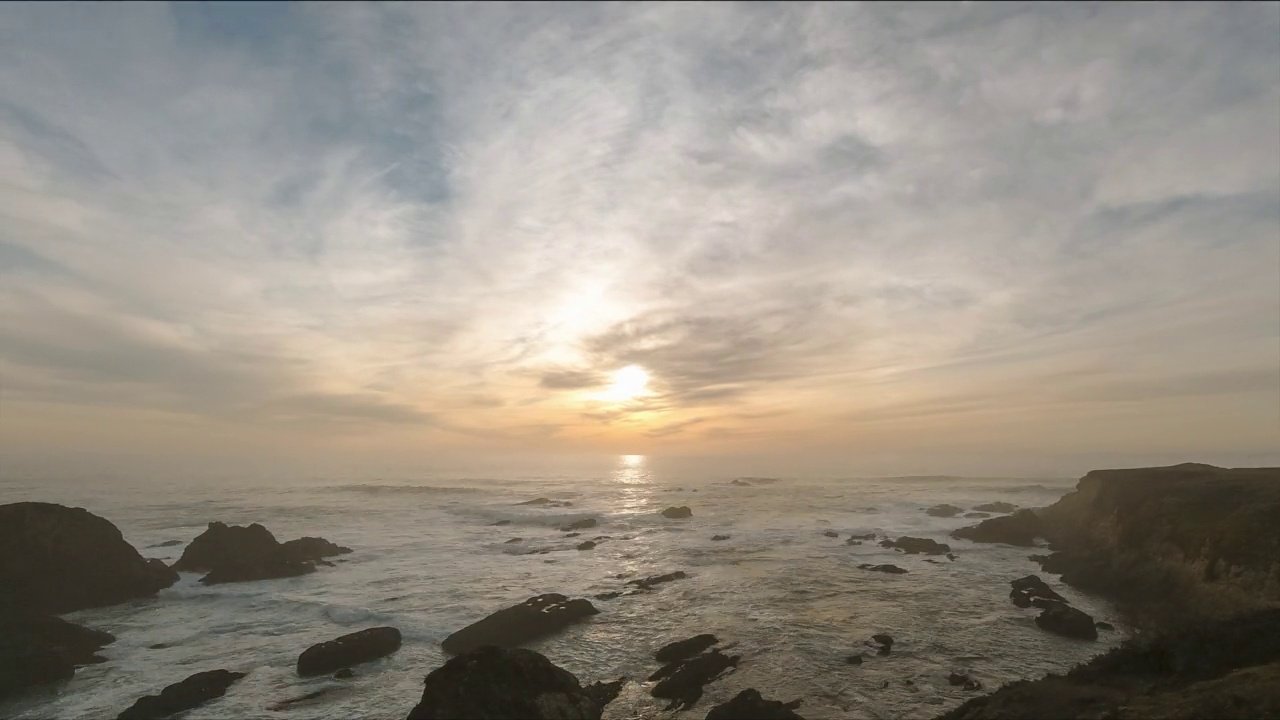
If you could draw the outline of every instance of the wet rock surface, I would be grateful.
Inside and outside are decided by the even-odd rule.
[[[207,530],[188,544],[181,557],[173,566],[173,570],[206,573],[200,582],[209,585],[231,582],[242,582],[301,576],[315,571],[317,564],[329,564],[321,558],[350,553],[350,549],[336,545],[322,538],[306,537],[281,544],[268,529],[257,523],[246,526],[233,526],[218,522],[211,522]]]
[[[951,533],[952,537],[982,543],[998,543],[1029,547],[1034,546],[1036,538],[1041,537],[1044,531],[1040,518],[1036,513],[1030,510],[1021,510],[1011,515],[991,518],[973,526],[957,529]]]
[[[662,516],[669,519],[682,519],[692,517],[692,510],[687,506],[673,506],[665,509],[661,512]]]
[[[896,540],[887,539],[878,543],[881,547],[897,549],[909,554],[919,554],[938,555],[950,552],[951,548],[947,544],[939,543],[931,539],[903,536]]]
[[[665,663],[683,659],[700,653],[718,643],[718,639],[713,634],[700,634],[683,640],[677,641],[665,645],[654,654],[655,660]]]
[[[1011,513],[1018,509],[1018,506],[1007,502],[998,501],[973,506],[972,510],[976,511],[985,512],[1006,514]]]
[[[715,706],[706,714],[706,720],[804,720],[801,716],[792,711],[802,703],[798,700],[787,703],[774,700],[765,700],[756,689],[745,689],[729,701]]]
[[[157,718],[164,718],[188,710],[225,695],[230,686],[247,674],[220,669],[194,674],[178,683],[167,686],[159,694],[141,698],[118,716],[116,720],[151,720]]]
[[[1027,608],[1033,605],[1035,599],[1049,600],[1066,603],[1065,599],[1040,578],[1035,575],[1029,575],[1011,582],[1012,589],[1010,595],[1012,602],[1019,607]]]
[[[964,509],[950,504],[939,504],[927,509],[926,514],[930,516],[949,518],[964,512]]]
[[[299,656],[296,667],[297,674],[306,677],[332,673],[354,665],[371,661],[388,655],[400,648],[402,639],[400,631],[393,627],[375,627],[348,634],[332,640],[313,645]]]
[[[1092,618],[1087,614],[1063,602],[1047,601],[1040,601],[1038,606],[1043,607],[1043,611],[1035,620],[1037,626],[1045,630],[1068,637],[1085,640],[1095,640],[1097,636],[1097,631]]]
[[[861,564],[857,567],[864,570],[893,574],[908,574],[907,570],[891,564]]]
[[[106,662],[97,652],[116,639],[110,633],[92,629],[49,615],[10,610],[0,614],[0,698],[16,695],[31,688],[71,679],[77,666]]]
[[[719,650],[712,650],[691,657],[670,662],[648,677],[648,681],[658,681],[649,693],[655,697],[670,700],[666,710],[681,710],[690,708],[701,698],[704,686],[715,680],[728,669],[737,665],[741,657],[726,655]]]
[[[571,599],[556,592],[533,597],[521,603],[496,612],[448,636],[442,643],[443,650],[451,654],[463,654],[487,645],[512,647],[558,631],[571,624],[600,612],[586,599]]]

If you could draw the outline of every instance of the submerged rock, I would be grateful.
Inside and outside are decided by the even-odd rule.
[[[706,720],[804,720],[801,716],[792,711],[800,705],[799,699],[790,703],[773,700],[765,700],[756,689],[746,689],[729,701],[713,707],[706,716]]]
[[[350,679],[355,676],[354,671],[350,668],[344,668],[339,670],[332,676],[336,679]]]
[[[729,540],[732,536],[725,534],[712,535],[711,540],[714,541],[718,541]]]
[[[907,570],[891,564],[861,564],[857,567],[861,569],[892,574],[907,574]]]
[[[675,571],[667,574],[650,576],[642,579],[629,581],[625,584],[635,586],[646,591],[656,585],[681,579],[685,579],[689,576],[683,571]]]
[[[680,519],[692,517],[692,510],[687,506],[673,506],[665,509],[661,512],[662,516],[669,519]]]
[[[689,658],[674,661],[665,665],[649,677],[649,681],[659,681],[650,691],[651,696],[670,700],[666,710],[681,710],[690,708],[701,698],[704,686],[718,678],[724,671],[731,667],[736,667],[740,657],[726,655],[718,650],[712,650]]]
[[[504,541],[504,544],[512,544],[519,543],[523,542],[523,538],[515,537]]]
[[[1067,603],[1066,599],[1061,596],[1036,575],[1029,575],[1011,582],[1012,589],[1010,593],[1010,597],[1014,604],[1023,608],[1030,607],[1036,599]]]
[[[209,701],[223,696],[231,685],[247,674],[220,669],[193,674],[180,682],[165,687],[160,694],[141,698],[118,716],[116,720],[152,720],[156,718],[164,718],[196,707]]]
[[[751,486],[752,484],[742,479],[738,478],[731,481],[730,485],[741,486]]]
[[[596,542],[588,540],[580,543],[576,547],[577,550],[581,551],[593,549],[597,546]]]
[[[951,533],[952,537],[983,543],[1000,543],[1027,547],[1034,546],[1036,538],[1043,534],[1043,527],[1039,516],[1031,510],[1021,510],[1011,515],[992,518],[973,526],[958,529]]]
[[[306,677],[332,673],[341,669],[380,658],[398,650],[402,640],[400,631],[393,627],[376,627],[348,634],[332,640],[313,645],[299,656],[296,669],[299,676]]]
[[[107,606],[138,598],[150,597],[177,581],[178,575],[158,560],[145,560],[111,522],[84,509],[39,502],[20,502],[0,506],[0,608],[14,608],[44,614],[58,614],[81,609]]]
[[[833,530],[826,530],[823,534],[824,536],[832,538],[839,538],[839,533]]]
[[[713,634],[700,634],[683,640],[677,641],[668,644],[656,651],[654,657],[657,661],[665,663],[683,659],[697,654],[718,643],[718,639]]]
[[[549,593],[530,598],[522,603],[500,610],[452,634],[443,641],[442,646],[447,653],[458,655],[486,645],[512,647],[558,631],[569,625],[600,612],[586,599],[571,599],[558,593]]]
[[[963,508],[948,504],[942,504],[931,507],[926,510],[926,514],[931,516],[949,518],[963,512]]]
[[[560,530],[566,532],[591,528],[597,527],[598,521],[594,518],[586,518],[584,519],[578,520],[561,527]]]
[[[873,540],[877,537],[876,533],[867,533],[865,534],[851,534],[849,537],[850,540]]]
[[[890,654],[895,639],[890,635],[881,633],[872,636],[872,640],[879,645],[878,652],[879,655],[886,655]]]
[[[938,555],[950,552],[950,546],[930,539],[905,536],[895,540],[886,539],[878,544],[882,547],[898,549],[909,554],[919,554]]]
[[[30,688],[59,681],[72,679],[76,666],[106,662],[97,652],[116,639],[109,633],[84,627],[51,615],[11,611],[0,616],[0,698],[16,694]]]
[[[323,563],[322,558],[352,552],[349,548],[339,546],[321,538],[306,537],[280,544],[272,533],[259,523],[246,526],[230,526],[220,522],[211,522],[206,531],[194,539],[186,548],[182,556],[173,566],[174,570],[207,573],[199,582],[209,585],[230,582],[239,582],[300,576],[314,572],[316,563]]]
[[[409,714],[408,720],[451,720],[459,718],[483,718],[487,720],[599,720],[604,706],[616,695],[621,683],[598,684],[583,688],[573,674],[555,665],[539,653],[527,649],[486,646],[458,655],[427,675],[421,700]]]
[[[1003,513],[1005,514],[1014,512],[1018,506],[1002,501],[998,501],[974,506],[972,510],[995,513]]]
[[[1093,619],[1085,613],[1062,602],[1050,602],[1039,605],[1045,608],[1035,621],[1037,626],[1043,629],[1063,636],[1086,640],[1097,640],[1097,631]]]

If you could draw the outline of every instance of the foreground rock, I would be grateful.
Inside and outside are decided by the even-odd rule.
[[[683,659],[697,654],[718,643],[718,639],[712,634],[700,634],[687,639],[670,643],[658,650],[654,656],[657,661],[665,663]]]
[[[682,710],[690,708],[701,698],[704,686],[718,678],[728,668],[735,667],[740,660],[739,656],[728,656],[716,649],[692,657],[670,662],[648,677],[648,681],[659,681],[650,692],[654,697],[670,700],[666,710]]]
[[[948,518],[953,517],[963,512],[963,509],[949,504],[940,504],[932,507],[926,510],[926,514],[931,516]]]
[[[1000,543],[1018,546],[1034,546],[1036,538],[1042,536],[1044,531],[1040,518],[1032,510],[1021,510],[1012,515],[988,519],[974,526],[957,529],[951,533],[952,537],[983,543]]]
[[[1037,626],[1045,630],[1068,637],[1085,640],[1094,640],[1098,637],[1093,618],[1081,611],[1063,602],[1048,601],[1039,603],[1044,609],[1035,621]]]
[[[199,582],[208,585],[300,576],[316,571],[315,563],[322,562],[322,558],[352,552],[349,548],[341,547],[321,538],[306,537],[281,544],[268,529],[257,523],[246,526],[229,526],[220,522],[211,522],[205,532],[195,538],[185,549],[182,556],[173,566],[173,570],[207,573]]]
[[[800,705],[799,699],[790,703],[773,700],[765,700],[756,689],[748,689],[741,692],[731,700],[716,706],[707,714],[706,720],[804,720],[801,716],[792,711]]]
[[[234,672],[221,669],[194,674],[178,683],[165,687],[160,694],[141,698],[118,716],[116,720],[151,720],[157,718],[164,718],[196,707],[216,698],[222,697],[233,683],[244,677],[246,673]]]
[[[687,506],[675,506],[664,509],[661,513],[665,518],[672,519],[680,519],[692,517],[692,510]]]
[[[479,648],[453,658],[427,675],[421,700],[409,714],[408,720],[450,720],[462,718],[493,720],[599,720],[605,705],[616,696],[621,683],[597,684],[583,688],[575,676],[550,662],[546,657],[527,649],[486,646]]]
[[[446,652],[456,655],[466,653],[486,645],[512,647],[558,631],[569,625],[598,613],[597,609],[586,599],[570,599],[562,594],[550,593],[533,597],[519,604],[498,611],[450,635],[443,641],[442,646]]]
[[[898,549],[909,554],[919,554],[938,555],[950,552],[950,546],[930,539],[905,536],[895,540],[886,539],[878,544],[882,547]]]
[[[332,673],[354,665],[371,661],[389,655],[400,648],[402,639],[400,631],[393,627],[376,627],[348,634],[331,641],[324,642],[311,646],[299,656],[296,668],[298,676],[307,677]]]
[[[109,633],[87,628],[53,616],[11,610],[0,615],[0,698],[11,696],[33,687],[71,679],[77,666],[106,662],[97,652],[116,639]]]
[[[1065,603],[1068,602],[1036,575],[1030,575],[1010,582],[1012,589],[1009,596],[1016,606],[1024,608],[1032,606],[1035,600],[1047,600]]]
[[[178,575],[159,561],[147,561],[123,537],[120,531],[109,521],[82,508],[71,508],[51,503],[23,502],[0,505],[0,608],[12,608],[46,614],[58,614],[86,608],[107,606],[138,598],[150,597],[177,581]]]

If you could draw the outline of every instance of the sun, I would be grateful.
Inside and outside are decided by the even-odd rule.
[[[650,375],[642,367],[631,365],[615,371],[612,376],[612,383],[606,391],[605,396],[608,400],[619,401],[630,400],[645,394]]]

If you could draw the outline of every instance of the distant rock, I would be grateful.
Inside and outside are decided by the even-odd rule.
[[[879,645],[878,652],[879,655],[886,655],[890,654],[895,639],[890,635],[881,633],[872,636],[872,640]]]
[[[833,530],[826,530],[823,534],[824,536],[832,538],[839,538],[839,533]]]
[[[393,627],[375,627],[348,634],[332,640],[313,645],[299,656],[296,668],[298,676],[307,677],[332,673],[350,666],[375,660],[390,654],[399,649],[402,640],[400,631]]]
[[[427,675],[421,700],[409,714],[408,720],[446,720],[458,718],[483,718],[487,720],[599,720],[605,705],[617,694],[620,684],[596,684],[584,688],[573,674],[555,665],[539,653],[527,649],[484,646],[455,657]]]
[[[626,594],[620,591],[611,591],[593,595],[594,599],[605,601],[611,600]]]
[[[700,634],[689,638],[667,644],[655,652],[654,658],[658,661],[664,663],[681,660],[699,653],[718,643],[718,639],[713,634]]]
[[[800,705],[799,699],[790,703],[773,700],[765,700],[756,689],[747,689],[742,691],[730,701],[714,706],[706,716],[706,720],[804,720],[801,716],[792,711]]]
[[[182,556],[173,566],[174,570],[208,573],[199,581],[208,585],[300,576],[314,572],[316,563],[327,564],[321,558],[352,552],[349,548],[339,546],[321,538],[306,537],[280,544],[270,531],[260,524],[255,523],[248,526],[230,526],[220,522],[211,522],[207,530],[189,543]]]
[[[845,544],[848,546],[855,546],[862,545],[863,541],[855,539],[851,537],[845,540]]]
[[[687,506],[674,506],[664,509],[661,513],[665,518],[672,519],[682,519],[692,517],[692,510]]]
[[[689,576],[683,571],[675,571],[667,574],[651,576],[641,579],[628,581],[626,584],[635,586],[645,590],[650,589],[656,585],[681,579],[685,579]]]
[[[199,706],[209,701],[223,696],[232,684],[245,676],[245,673],[218,669],[194,674],[178,683],[165,687],[160,694],[141,698],[118,716],[116,720],[150,720],[167,717]]]
[[[711,540],[714,541],[718,541],[729,540],[732,536],[725,534],[712,535]]]
[[[572,538],[577,537],[582,535],[582,532],[571,532],[565,533],[564,538]]]
[[[953,562],[957,560],[958,558],[957,554],[951,553],[947,553],[946,556],[948,560]]]
[[[973,526],[958,529],[951,533],[952,537],[983,543],[1000,543],[1027,547],[1034,546],[1036,538],[1043,534],[1043,527],[1039,516],[1031,510],[1020,510],[1012,515],[991,518]]]
[[[515,537],[505,541],[504,544],[510,544],[519,543],[523,542],[523,538]]]
[[[162,649],[166,649],[171,647],[171,644],[162,642],[153,644],[147,646],[147,649],[155,650]]]
[[[741,656],[728,656],[717,650],[711,650],[690,658],[674,661],[665,665],[649,677],[648,681],[658,681],[649,693],[654,697],[670,700],[666,710],[682,710],[690,708],[701,698],[704,686],[718,678],[724,671],[731,667],[736,667]]]
[[[858,567],[865,570],[895,574],[907,574],[907,570],[891,564],[860,564]]]
[[[855,540],[874,540],[877,536],[875,532],[858,535],[859,534],[851,534],[848,539]]]
[[[576,547],[577,550],[582,551],[594,549],[597,545],[597,543],[589,540],[579,543]]]
[[[730,485],[741,486],[750,486],[753,484],[740,478],[731,481]]]
[[[158,560],[147,561],[133,548],[111,522],[84,509],[39,502],[20,502],[0,506],[0,607],[23,609],[42,614],[58,614],[88,608],[107,606],[138,598],[150,597],[177,581],[178,575]]]
[[[154,548],[159,548],[179,546],[186,542],[182,540],[173,539],[149,546],[147,547]]]
[[[552,501],[548,498],[544,497],[539,497],[535,499],[517,503],[515,504],[520,505],[545,505],[550,503]]]
[[[1029,575],[1011,582],[1012,589],[1010,593],[1010,597],[1014,604],[1023,608],[1030,607],[1035,599],[1050,600],[1064,603],[1068,602],[1036,575]]]
[[[938,555],[950,552],[949,546],[930,539],[905,536],[895,540],[886,539],[878,544],[883,547],[899,549],[909,554],[919,554]]]
[[[530,598],[522,603],[500,610],[450,635],[443,641],[442,646],[446,652],[456,655],[466,653],[485,645],[512,647],[558,631],[569,625],[600,612],[586,599],[571,599],[561,594],[549,593]]]
[[[926,514],[931,516],[949,518],[954,516],[964,511],[963,508],[948,504],[941,504],[931,507],[926,510]]]
[[[963,515],[964,518],[975,519],[989,518],[991,515],[990,513],[982,512],[968,512]]]
[[[311,692],[276,703],[269,708],[273,711],[280,711],[285,710],[294,705],[316,699],[329,693],[332,688],[322,688]]]
[[[995,513],[1003,513],[1005,514],[1014,512],[1018,506],[1002,501],[994,502],[977,505],[972,508],[972,510]]]
[[[1062,602],[1051,602],[1044,605],[1045,609],[1035,620],[1037,626],[1045,630],[1064,636],[1086,640],[1097,640],[1097,631],[1093,619],[1085,613]]]
[[[27,689],[72,678],[77,666],[105,662],[105,658],[97,655],[98,651],[116,639],[110,633],[87,628],[51,615],[10,610],[0,615],[0,698],[15,695]]]
[[[598,523],[595,518],[585,518],[570,523],[560,528],[560,530],[566,532],[592,528],[596,527]]]

